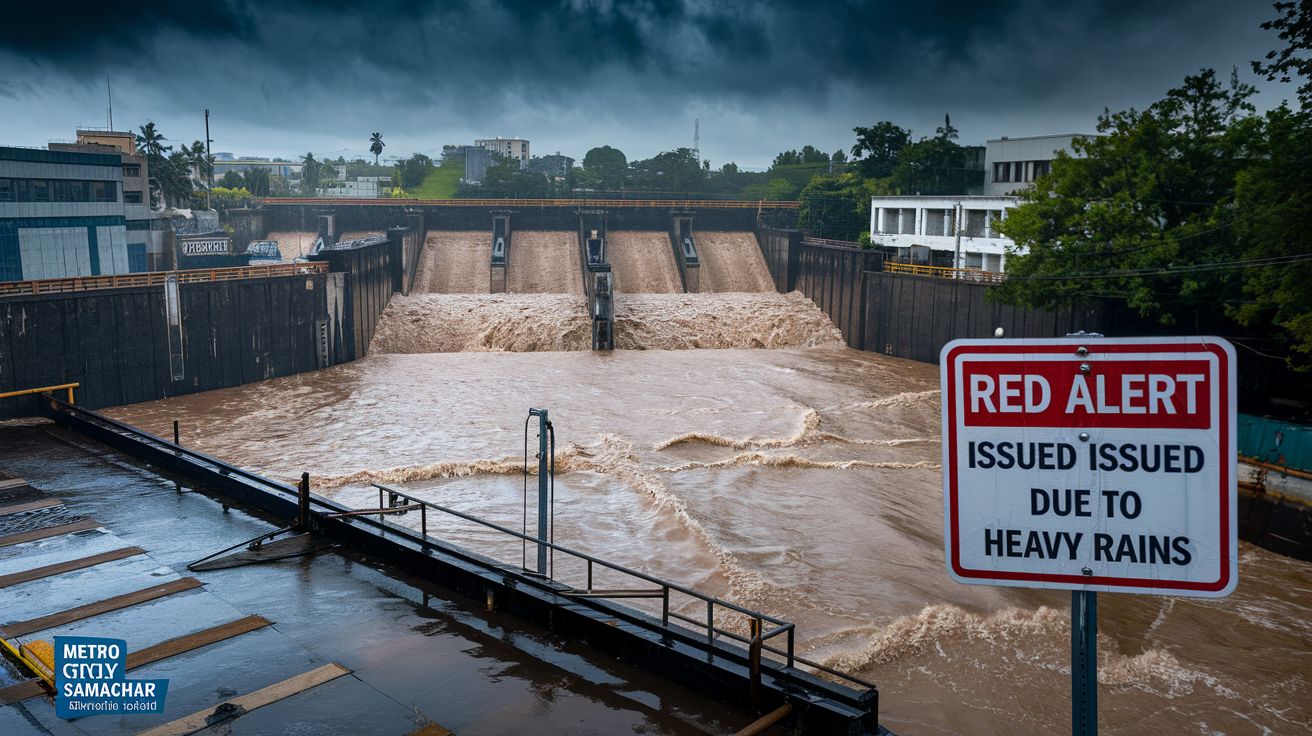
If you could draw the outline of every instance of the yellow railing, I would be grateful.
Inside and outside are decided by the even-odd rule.
[[[941,278],[995,284],[1003,282],[1006,277],[1005,273],[985,271],[978,269],[961,269],[910,264],[885,262],[882,267],[885,272]]]
[[[451,206],[471,206],[562,207],[643,208],[676,209],[697,208],[749,209],[799,209],[799,201],[666,200],[575,199],[485,199],[451,200],[328,198],[267,198],[262,201],[269,204],[394,205]]]
[[[0,398],[3,398],[40,393],[51,392],[57,390],[67,390],[68,401],[69,405],[74,403],[74,394],[73,389],[80,386],[80,383],[71,383],[32,389],[0,393]]]
[[[329,266],[326,262],[299,263],[158,272],[154,272],[9,282],[0,282],[0,296],[78,292],[91,290],[162,285],[169,274],[177,275],[179,283],[207,282],[295,275],[326,272]]]

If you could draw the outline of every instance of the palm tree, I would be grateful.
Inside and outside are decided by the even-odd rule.
[[[165,152],[171,151],[173,147],[162,145],[165,139],[152,122],[148,122],[145,126],[140,126],[141,134],[136,136],[136,145],[149,157],[162,158]]]
[[[370,153],[371,152],[375,154],[375,164],[378,165],[378,158],[382,151],[385,145],[382,141],[380,133],[374,133],[371,139]]]

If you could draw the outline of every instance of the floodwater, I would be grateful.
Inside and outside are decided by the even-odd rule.
[[[897,734],[1054,734],[1070,729],[1069,593],[955,584],[944,569],[938,367],[847,349],[819,311],[799,294],[623,295],[617,296],[617,345],[636,348],[605,354],[582,350],[560,314],[583,315],[570,295],[467,295],[461,307],[451,297],[394,299],[367,359],[323,371],[106,411],[113,417],[166,437],[177,418],[184,445],[291,483],[307,470],[317,491],[361,509],[379,503],[371,482],[396,484],[423,498],[515,528],[536,523],[525,509],[525,442],[532,462],[537,425],[524,434],[528,407],[548,408],[556,432],[555,541],[798,623],[798,652],[879,684],[881,722]],[[1240,585],[1230,597],[1216,600],[1104,594],[1100,597],[1100,724],[1103,733],[1290,734],[1312,730],[1312,566],[1241,544]],[[463,522],[429,515],[430,532],[511,563],[534,551]],[[583,569],[557,557],[556,578],[581,585]],[[728,344],[679,338],[700,330],[740,341]],[[457,326],[463,322],[502,324],[501,331]],[[648,326],[621,338],[625,319]],[[674,608],[695,617],[699,608],[676,599]],[[464,337],[431,337],[445,325]],[[470,339],[495,333],[520,337]]]
[[[740,292],[773,292],[776,288],[753,233],[702,231],[694,234],[700,263],[699,272],[699,291],[703,293]]]
[[[683,286],[668,233],[663,231],[622,231],[612,230],[607,233],[606,249],[608,262],[612,265],[616,292],[634,294],[666,294],[683,293]]]

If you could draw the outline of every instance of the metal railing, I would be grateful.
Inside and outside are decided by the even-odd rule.
[[[366,514],[378,514],[379,518],[418,506],[421,513],[420,533],[426,541],[429,536],[426,510],[430,509],[478,524],[504,534],[557,551],[586,562],[586,588],[558,590],[558,594],[574,598],[618,599],[623,598],[658,598],[662,600],[661,624],[668,628],[671,618],[706,629],[706,646],[713,647],[717,635],[747,644],[749,648],[749,665],[754,689],[759,687],[761,651],[766,651],[783,657],[785,666],[791,668],[799,664],[842,679],[864,688],[875,688],[873,684],[796,655],[794,651],[796,625],[790,622],[748,609],[600,558],[522,533],[456,510],[437,505],[382,484],[373,483],[379,490],[379,508],[362,512]],[[594,566],[599,566],[657,586],[653,588],[593,589]],[[704,602],[706,606],[706,620],[685,616],[670,610],[670,597],[672,592]],[[715,625],[717,609],[723,609],[745,616],[749,623],[749,635],[745,636]],[[778,649],[764,643],[780,635],[786,636],[785,649]],[[554,581],[554,562],[548,579]],[[775,628],[765,631],[765,623],[773,624]],[[537,576],[536,572],[525,570],[526,574]]]
[[[80,387],[80,383],[76,382],[51,386],[0,393],[0,398],[4,398],[17,396],[51,392],[58,390],[67,390],[68,401],[69,405],[74,403],[74,388]]]
[[[424,200],[407,198],[381,199],[345,198],[326,198],[266,198],[262,201],[266,204],[367,205],[475,206],[560,207],[650,208],[669,209],[694,208],[749,209],[798,209],[801,203],[794,201],[688,200],[662,200],[658,199],[638,200],[610,199],[512,199]]]
[[[180,283],[209,282],[309,274],[327,272],[328,262],[308,262],[254,266],[150,272],[97,276],[6,282],[0,282],[0,296],[66,293],[114,288],[124,288],[163,285],[167,276],[175,275]]]
[[[902,263],[884,262],[883,267],[884,272],[942,278],[975,282],[997,284],[1006,280],[1006,274],[1002,272],[992,272],[979,269],[942,267]]]

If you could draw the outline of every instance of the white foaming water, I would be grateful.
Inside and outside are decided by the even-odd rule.
[[[371,354],[395,353],[588,351],[591,346],[591,328],[584,297],[565,294],[416,294],[408,297],[394,295],[378,326],[370,348]],[[800,293],[785,294],[617,295],[615,305],[615,337],[617,349],[677,350],[701,348],[784,348],[842,344],[842,336],[824,313]]]
[[[775,286],[754,234],[749,232],[723,232],[697,231],[695,237],[700,263],[699,271],[700,293],[741,292],[775,292]]]
[[[537,521],[522,510],[524,421],[528,406],[550,408],[557,436],[556,542],[797,622],[799,652],[879,684],[881,721],[898,734],[1054,734],[1069,725],[1069,594],[956,584],[944,570],[937,367],[846,349],[828,320],[798,294],[618,295],[617,343],[634,347],[783,346],[774,350],[625,350],[592,354],[582,298],[571,295],[432,295],[393,299],[366,360],[318,372],[107,411],[110,415],[163,437],[177,418],[190,447],[290,482],[307,469],[318,491],[358,508],[378,503],[372,481],[397,484],[429,500],[515,528]],[[1109,733],[1304,733],[1312,729],[1307,660],[1312,654],[1312,567],[1243,544],[1239,588],[1227,599],[1207,600],[1115,595],[1100,596],[1100,722]],[[466,523],[429,514],[430,531],[514,565],[533,550]],[[556,558],[556,578],[581,585],[583,568]],[[692,602],[674,600],[674,610],[700,615]],[[622,587],[630,581],[598,579],[599,586]]]

